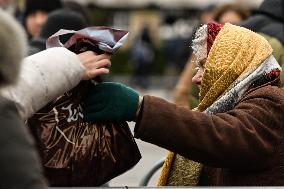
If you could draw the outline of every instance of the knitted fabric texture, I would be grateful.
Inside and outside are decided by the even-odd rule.
[[[203,78],[201,85],[200,96],[200,104],[199,102],[198,110],[202,112],[207,108],[227,91],[231,89],[233,85],[232,85],[237,79],[242,77],[252,70],[256,69],[268,56],[272,54],[272,49],[268,42],[261,36],[247,29],[227,23],[223,27],[220,31],[216,38],[210,51],[207,59],[205,64],[205,68]]]
[[[212,46],[214,42],[216,37],[223,26],[223,25],[218,23],[212,22],[211,22],[207,24],[207,55],[208,55]]]
[[[169,151],[166,158],[162,168],[162,170],[158,180],[157,186],[166,186],[167,184],[167,183],[171,169],[172,162],[173,162],[175,157],[175,153]]]
[[[161,174],[157,186],[174,185],[178,185],[179,181],[178,177],[181,175],[170,174],[175,173],[178,169],[182,175],[181,179],[186,180],[186,183],[191,183],[188,185],[197,185],[200,176],[200,172],[202,165],[198,163],[191,160],[185,158],[177,154],[176,155],[172,152],[169,152],[163,166]],[[213,22],[211,22],[199,28],[195,34],[195,37],[193,41],[192,46],[193,51],[197,58],[196,61],[198,62],[204,59],[206,59],[216,37],[223,26],[224,25]],[[172,163],[174,159],[178,159],[178,161],[174,161],[173,169],[170,173]],[[188,174],[187,168],[189,167],[192,169],[191,174]]]
[[[157,185],[158,186],[194,186],[198,185],[199,180],[201,173],[201,172],[203,165],[197,162],[193,161],[173,152],[169,152],[164,163],[162,169]],[[198,111],[196,108],[194,111]]]
[[[200,102],[197,111],[214,114],[220,112],[224,112],[233,107],[243,94],[253,82],[263,76],[281,69],[274,57],[270,56],[272,52],[272,48],[264,38],[250,30],[229,24],[225,24],[219,32],[214,41],[211,49],[206,60],[203,78],[201,85]],[[198,184],[203,165],[171,152],[165,162],[158,185],[191,186]]]
[[[199,62],[206,58],[207,56],[207,25],[204,25],[198,29],[195,34],[195,38],[193,39],[192,44],[193,53],[196,57],[196,61]]]
[[[216,37],[223,26],[224,25],[215,22],[211,22],[206,25],[204,25],[197,30],[195,34],[194,41],[193,39],[192,46],[193,52],[196,56],[197,58],[197,62],[199,62],[204,59],[206,59]]]
[[[231,85],[229,88],[231,89],[226,92],[204,111],[205,113],[212,114],[220,113],[228,111],[232,109],[233,109],[234,105],[242,98],[243,94],[247,91],[249,87],[256,84],[258,86],[264,84],[273,80],[277,78],[280,80],[280,72],[281,68],[277,61],[276,60],[273,55],[270,55],[262,64],[255,69],[253,69],[247,73],[240,77],[233,83]]]

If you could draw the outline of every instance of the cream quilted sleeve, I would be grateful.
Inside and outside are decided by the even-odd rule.
[[[22,65],[20,74],[19,79],[16,85],[2,89],[2,95],[15,103],[23,120],[26,119],[45,105],[50,101],[76,86],[81,80],[83,76],[85,69],[78,59],[77,55],[66,49],[61,47],[56,47],[41,52],[28,57],[24,59]]]

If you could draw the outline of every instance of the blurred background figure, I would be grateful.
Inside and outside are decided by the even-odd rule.
[[[15,0],[0,0],[0,8],[6,12],[7,13],[13,16],[16,16],[17,11],[18,13],[18,8],[16,3]]]
[[[195,62],[193,57],[189,58],[187,63],[183,71],[182,72],[180,77],[175,88],[174,95],[174,100],[176,104],[187,107],[191,108],[195,108],[198,104],[198,90],[196,86],[192,84],[191,80],[193,75],[194,75],[193,71],[196,67]],[[204,21],[210,20],[210,19],[223,24],[228,22],[233,24],[238,25],[245,19],[250,15],[250,14],[249,10],[236,3],[232,3],[234,4],[221,4],[214,9],[211,9],[213,13],[210,15],[213,16],[208,19],[202,20],[203,12],[201,15],[200,20],[202,24],[205,24]],[[208,17],[209,16],[206,17],[205,13],[205,18],[209,18]]]
[[[61,29],[72,30],[79,30],[84,28],[87,27],[87,22],[83,16],[77,12],[71,10],[65,9],[62,9],[54,11],[48,15],[47,20],[43,26],[38,37],[33,38],[30,42],[29,46],[29,55],[34,54],[41,51],[46,49],[46,41],[48,37],[49,37]],[[68,39],[68,37],[63,36],[66,38],[60,38],[61,42],[64,44]]]
[[[57,9],[58,9],[62,8],[62,4],[60,0],[26,0],[24,8],[25,6],[23,17],[23,23],[26,29],[27,35],[28,33],[28,38],[31,39],[34,37],[38,37],[40,33],[42,27],[46,21],[48,16],[48,13]]]
[[[1,9],[7,13],[15,18],[16,18],[17,21],[21,23],[22,22],[22,18],[23,16],[21,11],[20,10],[18,3],[17,4],[16,0],[0,0],[0,9]]]
[[[191,79],[193,76],[193,71],[195,67],[194,61],[194,57],[191,57],[192,51],[191,47],[189,45],[188,50],[188,58],[183,70],[182,70],[178,81],[173,92],[174,96],[174,102],[179,105],[181,106],[195,108],[198,104],[198,90],[196,86],[192,84]],[[216,5],[212,4],[209,5],[204,7],[201,11],[199,18],[198,24],[196,24],[191,35],[189,39],[190,43],[194,37],[194,35],[196,31],[196,29],[200,27],[200,25],[210,23],[208,22],[214,21],[214,12],[216,9]]]
[[[3,10],[8,12],[6,13],[10,13],[14,8],[13,4],[14,6],[14,1],[12,0],[0,0],[0,6],[2,10],[3,8]]]
[[[250,11],[246,8],[239,4],[235,3],[231,4],[222,4],[215,9],[213,15],[213,20],[215,20],[215,21],[223,24],[226,23],[230,23],[235,25],[239,25],[241,21],[245,20],[246,19],[250,16]]]
[[[190,39],[191,40],[193,27],[199,24],[195,23],[191,23],[193,24],[190,28],[188,19],[181,17],[181,19],[178,15],[174,14],[170,14],[165,16],[165,20],[164,21],[167,26],[167,28],[163,28],[165,33],[167,33],[168,37],[163,40],[164,63],[166,67],[164,73],[167,75],[176,75],[182,71],[186,61],[187,60],[190,53],[191,53],[191,49],[188,48]]]
[[[73,11],[79,13],[77,14],[81,14],[84,18],[84,19],[88,26],[89,24],[90,26],[90,16],[87,8],[81,4],[79,3],[77,2],[79,1],[73,0],[70,0],[62,2],[64,3],[63,5],[64,9]]]
[[[212,4],[211,4],[207,6],[201,10],[200,20],[200,24],[206,24],[210,22],[214,21],[214,10],[216,9],[216,5]]]
[[[134,68],[133,77],[133,81],[136,86],[139,86],[143,88],[143,89],[147,89],[149,84],[149,79],[148,77],[151,72],[151,67],[153,66],[153,62],[155,57],[154,45],[151,38],[148,27],[146,26],[145,25],[141,32],[142,33],[138,35],[133,43],[132,49],[131,52],[131,58],[130,58]]]
[[[284,46],[283,48],[284,42],[284,0],[264,0],[257,11],[255,15],[252,16],[243,22],[242,21],[241,26],[245,27],[260,34],[265,37],[273,48],[273,54],[276,59],[281,66],[283,70],[284,66]],[[280,74],[281,80],[281,87],[284,88],[284,74],[282,70],[281,76]]]

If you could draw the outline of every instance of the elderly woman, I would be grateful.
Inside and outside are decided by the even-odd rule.
[[[194,111],[179,107],[162,99],[151,96],[140,97],[134,90],[121,84],[113,83],[103,83],[96,86],[84,104],[85,118],[91,120],[136,120],[135,137],[170,150],[168,157],[165,162],[159,182],[160,185],[225,185],[229,186],[236,185],[284,185],[284,145],[283,141],[284,127],[284,92],[278,88],[280,68],[272,53],[272,48],[263,37],[247,29],[230,24],[221,25],[216,23],[209,23],[199,29],[193,42],[194,53],[197,58],[198,72],[191,80],[200,87],[200,100],[198,108]]]

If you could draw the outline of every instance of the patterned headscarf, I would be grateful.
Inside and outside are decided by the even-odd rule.
[[[195,34],[195,37],[192,44],[193,53],[196,55],[197,59],[197,61],[200,61],[206,58],[207,58],[208,55],[216,37],[223,26],[224,25],[215,22],[211,22],[206,25],[204,25],[197,30]]]
[[[221,29],[216,37],[210,50],[205,64],[205,68],[202,83],[201,81],[200,99],[200,103],[198,107],[198,111],[204,111],[222,96],[233,88],[256,70],[260,66],[266,66],[265,59],[269,60],[273,58],[269,57],[272,53],[272,49],[268,42],[261,36],[247,29],[227,23]],[[250,85],[255,80],[274,69],[281,69],[275,60],[271,67],[261,73],[259,72],[249,81],[245,85],[243,84],[241,91],[237,91],[239,97],[241,97],[243,93]],[[223,111],[227,111],[224,108]]]

